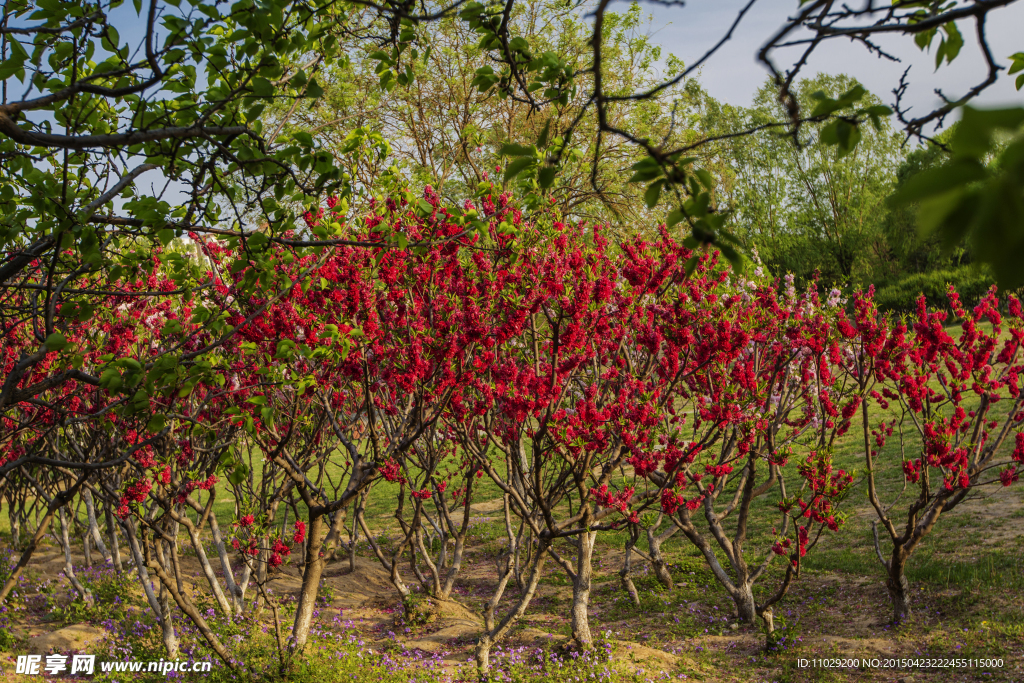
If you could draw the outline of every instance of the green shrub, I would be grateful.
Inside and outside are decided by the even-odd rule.
[[[984,296],[994,281],[991,275],[985,270],[970,266],[962,266],[955,269],[934,271],[911,275],[882,287],[876,292],[875,300],[881,311],[897,313],[914,313],[917,309],[917,301],[920,294],[924,294],[929,307],[948,309],[947,285],[952,284],[956,289],[963,304],[969,308]]]
[[[91,608],[81,600],[69,584],[44,583],[38,591],[47,595],[46,605],[54,620],[65,624],[85,622],[100,622],[108,620],[120,620],[126,617],[127,609],[132,601],[132,592],[135,582],[133,574],[127,572],[117,575],[112,566],[99,566],[90,568],[79,568],[76,573],[79,580],[94,596],[94,604]]]
[[[416,627],[425,625],[434,621],[437,616],[435,603],[427,596],[413,593],[403,598],[404,620],[409,626]]]

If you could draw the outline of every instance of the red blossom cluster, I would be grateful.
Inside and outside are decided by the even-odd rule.
[[[1012,437],[1017,445],[1000,466],[998,479],[1005,487],[1017,481],[1024,458],[1024,436],[1020,430],[1024,415],[1021,410],[1024,405],[1019,379],[1024,367],[1021,352],[1024,330],[1020,303],[1012,296],[1007,299],[1007,314],[1000,312],[1000,301],[992,290],[970,311],[966,310],[956,292],[950,288],[949,309],[960,321],[957,337],[947,331],[948,313],[928,310],[923,297],[919,300],[917,315],[908,328],[903,322],[873,318],[871,328],[885,341],[870,349],[882,391],[874,390],[869,395],[883,411],[896,401],[914,414],[914,419],[899,422],[882,420],[871,432],[879,450],[896,430],[903,432],[912,422],[922,445],[919,457],[910,456],[901,463],[904,474],[910,484],[921,484],[930,473],[937,474],[944,489],[952,493],[985,483],[985,472],[1002,451],[1002,442]],[[1004,400],[1013,402],[1005,418],[995,412],[994,406]]]
[[[702,254],[692,269],[692,251],[666,233],[611,246],[599,227],[543,217],[529,225],[508,194],[481,199],[486,229],[473,231],[428,188],[429,217],[413,210],[403,197],[381,200],[351,234],[382,247],[337,246],[313,252],[266,246],[278,290],[248,286],[257,273],[243,246],[192,235],[205,276],[200,286],[172,297],[142,295],[178,289],[159,253],[135,276],[116,285],[92,319],[67,318],[62,329],[75,353],[51,352],[13,390],[52,385],[44,400],[22,400],[3,418],[0,465],[47,447],[45,433],[70,419],[85,425],[77,452],[109,460],[128,454],[117,514],[124,518],[156,488],[164,501],[181,502],[226,480],[244,496],[234,440],[245,437],[248,453],[262,453],[270,473],[302,480],[303,469],[345,451],[344,476],[357,477],[354,454],[369,453],[368,478],[394,482],[421,507],[447,504],[448,483],[454,504],[469,505],[474,479],[487,475],[498,481],[523,516],[571,496],[586,510],[570,521],[585,528],[637,523],[642,511],[657,509],[686,526],[702,507],[711,520],[737,490],[780,498],[777,507],[795,527],[795,549],[784,529],[764,554],[787,555],[796,567],[821,531],[841,529],[840,504],[852,485],[852,474],[832,465],[831,447],[855,425],[864,429],[869,459],[880,456],[895,433],[918,429],[921,448],[900,464],[908,482],[925,486],[933,475],[949,493],[988,483],[1014,484],[1024,467],[1021,304],[1011,296],[1002,306],[993,291],[969,311],[951,291],[949,308],[960,323],[958,335],[949,334],[947,313],[928,310],[922,299],[914,320],[888,319],[876,310],[871,291],[855,294],[850,311],[822,303],[814,286],[800,294],[782,282],[742,277],[722,266],[715,253]],[[252,557],[260,552],[256,519],[268,520],[267,501],[246,501],[232,547]],[[9,374],[22,355],[39,347],[34,331],[20,324],[6,330],[0,365]],[[311,229],[336,216],[337,201],[303,216]],[[268,549],[271,566],[280,565],[291,551],[280,538]],[[775,492],[786,478],[803,491],[793,498]],[[292,544],[306,541],[307,523],[296,521]],[[392,249],[394,236],[423,246]],[[174,379],[157,391],[156,372]],[[516,488],[503,479],[520,467]]]
[[[590,492],[600,507],[607,508],[615,508],[622,512],[626,512],[630,502],[635,492],[634,488],[630,486],[626,486],[621,493],[609,492],[608,484],[602,484],[601,488],[591,488]]]
[[[281,565],[286,557],[291,554],[291,548],[280,539],[277,539],[271,548],[271,552],[268,563],[271,568],[275,568]]]

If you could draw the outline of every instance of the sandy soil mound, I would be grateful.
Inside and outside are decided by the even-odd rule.
[[[86,624],[75,624],[51,632],[28,638],[28,653],[33,654],[46,654],[50,652],[57,652],[66,653],[72,651],[80,652],[87,649],[90,644],[103,638],[106,633],[103,629]]]
[[[446,649],[455,641],[475,640],[483,629],[483,620],[480,616],[457,602],[431,600],[428,609],[431,614],[430,633],[419,635],[403,644],[408,650],[417,649],[429,652],[435,652]]]

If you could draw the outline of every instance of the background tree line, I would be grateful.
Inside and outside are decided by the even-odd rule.
[[[772,275],[792,273],[800,286],[814,279],[849,290],[874,286],[881,309],[909,313],[922,292],[933,305],[945,306],[947,285],[953,284],[968,302],[981,298],[996,279],[975,257],[970,241],[946,246],[939,234],[922,235],[913,206],[893,206],[892,198],[913,175],[948,161],[952,127],[929,142],[910,139],[883,117],[877,127],[862,125],[859,143],[847,154],[821,138],[827,122],[809,122],[800,128],[797,139],[772,124],[787,117],[771,78],[759,89],[750,107],[733,106],[711,97],[695,76],[665,89],[652,99],[613,108],[615,122],[662,146],[704,143],[692,152],[714,178],[713,207],[729,216],[728,225],[747,257],[755,254]],[[649,234],[663,218],[642,186],[628,182],[632,166],[645,157],[643,149],[620,140],[599,145],[596,120],[583,101],[570,100],[553,121],[535,113],[526,101],[473,87],[480,74],[499,65],[476,45],[477,34],[453,16],[422,28],[418,39],[427,53],[403,88],[381,76],[381,52],[360,39],[347,46],[347,59],[325,68],[324,96],[308,107],[278,106],[267,113],[278,131],[310,131],[340,158],[352,127],[369,129],[391,143],[387,154],[363,158],[357,172],[359,183],[369,188],[382,173],[390,170],[421,191],[428,184],[451,202],[471,195],[479,182],[502,175],[510,163],[509,145],[528,146],[547,128],[560,128],[575,116],[590,125],[579,127],[572,152],[551,189],[550,200],[568,218],[607,223],[618,236]],[[623,93],[649,88],[686,66],[652,43],[641,5],[634,3],[626,12],[604,15],[609,50],[604,54],[606,86]],[[588,26],[578,10],[543,0],[515,4],[510,20],[534,44],[580,63],[589,49]],[[803,109],[812,110],[821,93],[834,99],[861,86],[845,74],[819,74],[800,80],[793,90]],[[538,188],[537,178],[528,174],[505,180],[505,187],[527,193]],[[870,92],[862,97],[865,105],[881,107],[881,100]],[[729,133],[741,130],[757,131],[740,137]]]
[[[772,273],[780,276],[791,272],[800,284],[818,277],[823,284],[849,289],[876,286],[878,305],[884,310],[907,312],[914,310],[918,294],[924,293],[932,305],[945,306],[947,285],[952,283],[968,302],[978,301],[995,281],[991,272],[974,257],[971,243],[945,246],[938,234],[922,235],[912,206],[892,206],[892,198],[909,178],[948,159],[948,152],[939,145],[950,142],[951,130],[939,136],[938,142],[916,145],[884,121],[879,128],[864,127],[861,142],[848,154],[842,155],[821,140],[821,124],[809,124],[802,129],[798,146],[788,137],[769,131],[731,140],[722,152],[726,161],[728,204],[734,210],[734,229],[750,252],[755,250]],[[755,127],[783,115],[770,82],[759,90],[751,108],[720,107],[710,125]],[[818,75],[800,82],[796,91],[804,107],[813,107],[815,93],[823,92],[834,98],[859,85],[847,75]],[[872,94],[868,100],[880,103]]]

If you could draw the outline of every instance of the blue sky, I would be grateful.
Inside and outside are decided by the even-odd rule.
[[[907,65],[911,65],[910,80],[913,85],[906,99],[914,107],[912,114],[922,114],[940,101],[932,91],[939,86],[949,96],[960,96],[986,75],[983,59],[975,41],[973,22],[960,22],[960,28],[966,43],[955,62],[934,71],[934,55],[920,51],[911,38],[893,35],[877,41],[882,47],[902,60],[898,65],[870,55],[862,46],[836,39],[819,47],[804,73],[811,75],[817,72],[845,73],[856,78],[886,103],[893,102],[892,91]],[[758,87],[764,83],[768,72],[755,60],[759,49],[798,7],[798,0],[759,0],[744,18],[731,40],[703,66],[699,80],[712,96],[735,105],[748,105]],[[682,7],[667,7],[652,3],[643,3],[644,12],[653,15],[651,26],[654,41],[689,64],[697,60],[725,33],[746,0],[690,0]],[[1024,1],[990,13],[987,25],[991,46],[997,62],[1006,67],[1010,65],[1009,55],[1024,50]],[[988,89],[978,101],[989,106],[1024,106],[1024,91],[1014,91],[1012,79],[1003,73],[999,81]],[[778,52],[775,62],[781,67],[791,65],[797,53]],[[611,6],[612,11],[624,11],[628,4],[621,2]],[[850,2],[851,6],[859,8],[864,3]]]

